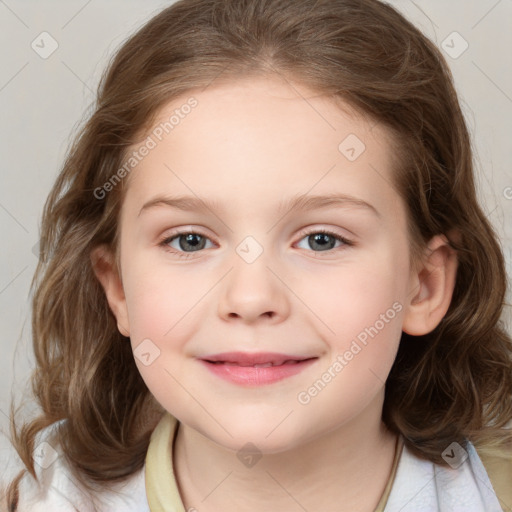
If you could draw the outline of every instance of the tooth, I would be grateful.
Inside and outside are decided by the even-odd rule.
[[[227,361],[210,361],[211,363],[216,364],[222,364],[232,366],[252,367],[259,368],[265,367],[285,365],[296,364],[301,361],[295,360],[286,360],[284,361],[280,361],[257,364],[243,364],[235,362]]]

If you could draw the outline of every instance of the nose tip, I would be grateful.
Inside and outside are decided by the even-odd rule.
[[[264,263],[263,258],[251,264],[238,260],[237,269],[233,268],[224,282],[219,299],[219,315],[232,321],[243,321],[247,323],[252,323],[258,320],[265,321],[275,321],[286,316],[289,309],[284,288],[281,282]]]

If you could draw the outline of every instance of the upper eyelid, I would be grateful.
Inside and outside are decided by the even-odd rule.
[[[176,238],[176,237],[185,235],[190,234],[196,234],[204,237],[207,238],[213,242],[215,242],[214,241],[210,235],[204,233],[199,229],[180,229],[180,230],[170,233],[167,235],[163,235],[163,240],[170,240]]]
[[[346,236],[340,233],[336,233],[336,229],[321,227],[316,227],[314,226],[309,228],[304,228],[300,230],[297,236],[300,236],[299,241],[305,237],[317,233],[324,232],[337,238],[347,242],[354,243],[350,236]],[[211,241],[212,243],[216,244],[215,240],[210,236],[201,232],[201,229],[193,228],[185,228],[172,233],[163,236],[161,240],[163,242],[169,242],[180,236],[191,234],[196,234],[204,237]]]

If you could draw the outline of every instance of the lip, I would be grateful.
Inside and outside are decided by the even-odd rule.
[[[287,354],[264,352],[256,353],[230,352],[206,356],[199,359],[201,363],[210,371],[219,377],[234,383],[247,386],[260,386],[275,383],[299,373],[308,367],[319,358],[315,356],[300,356]]]

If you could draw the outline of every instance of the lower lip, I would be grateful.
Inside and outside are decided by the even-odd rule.
[[[264,367],[241,366],[213,363],[203,360],[200,361],[204,365],[214,374],[226,380],[237,384],[249,386],[258,386],[270,384],[277,382],[297,374],[304,370],[316,361],[316,359],[309,359],[295,363]]]

